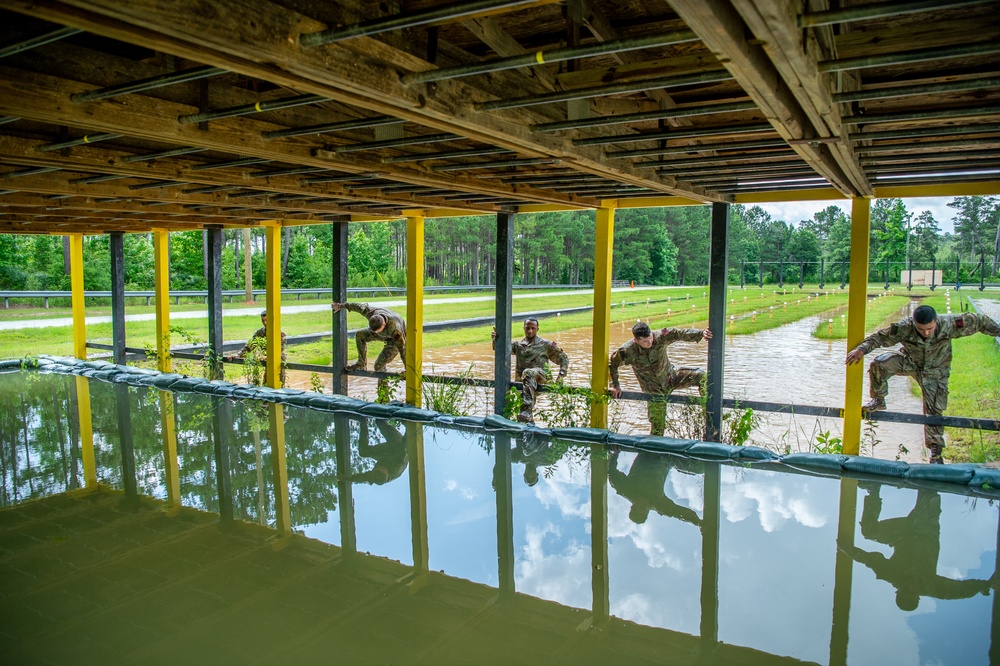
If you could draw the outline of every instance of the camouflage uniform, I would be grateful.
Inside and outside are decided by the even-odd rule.
[[[667,328],[652,332],[653,344],[649,349],[644,349],[632,339],[625,343],[611,355],[609,365],[610,376],[614,388],[620,389],[618,369],[622,365],[630,365],[643,391],[648,394],[666,396],[676,389],[694,386],[700,387],[706,373],[702,369],[691,367],[676,367],[671,364],[667,355],[667,346],[675,342],[700,342],[703,338],[703,331],[699,329]],[[663,435],[665,426],[666,410],[666,401],[653,399],[647,403],[647,412],[653,435]]]
[[[511,343],[511,354],[516,357],[516,367],[515,378],[522,382],[522,406],[519,415],[519,419],[524,421],[531,420],[537,387],[547,382],[548,361],[558,362],[560,366],[559,374],[560,378],[565,376],[568,368],[568,356],[559,348],[556,343],[537,336],[530,343],[526,338]]]
[[[286,386],[286,375],[287,371],[286,364],[287,359],[286,348],[286,334],[281,331],[281,357],[280,380],[282,387]],[[254,333],[237,355],[239,358],[243,358],[250,350],[253,340],[258,338],[266,341],[267,334],[266,330],[266,326],[262,326]],[[266,359],[263,364],[266,366]]]
[[[884,399],[888,392],[888,377],[895,375],[906,375],[915,378],[921,388],[923,399],[923,413],[929,415],[942,415],[947,405],[948,395],[948,381],[952,356],[951,339],[968,336],[979,332],[1000,337],[1000,325],[988,317],[971,313],[954,315],[937,315],[935,332],[925,340],[917,331],[910,317],[868,336],[856,348],[866,354],[875,349],[902,343],[901,350],[881,354],[872,361],[869,368],[870,394],[874,398]],[[939,459],[944,445],[944,426],[924,425],[925,444],[931,451],[932,459]]]
[[[358,352],[357,367],[363,370],[367,368],[367,343],[374,341],[383,341],[385,345],[375,362],[374,369],[377,373],[385,370],[386,365],[396,357],[397,353],[405,360],[405,322],[397,313],[384,308],[372,307],[365,303],[346,303],[344,309],[361,314],[368,319],[375,315],[381,315],[386,321],[385,327],[380,332],[376,333],[367,328],[360,330],[356,333],[356,344]]]

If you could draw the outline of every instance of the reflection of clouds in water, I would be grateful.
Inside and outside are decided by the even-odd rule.
[[[730,479],[734,482],[726,485],[722,494],[721,507],[729,522],[739,522],[745,520],[756,510],[759,516],[761,527],[767,532],[776,531],[790,520],[807,527],[817,528],[825,525],[829,519],[830,508],[810,493],[811,485],[805,481],[789,483],[778,485],[774,483],[780,475],[774,472],[758,472],[756,480],[746,477],[742,479]]]
[[[474,499],[479,495],[473,488],[466,486],[460,486],[457,481],[450,479],[445,483],[444,488],[447,491],[458,491],[458,493],[463,499],[470,500]]]
[[[545,478],[541,469],[539,474],[543,476],[533,489],[535,496],[545,508],[556,507],[564,519],[571,518],[583,518],[589,521],[590,513],[589,479],[579,474],[574,473],[574,465],[561,462],[552,469],[551,477]]]
[[[563,546],[561,552],[546,553],[546,548],[554,549],[561,540],[561,528],[551,522],[543,525],[526,525],[526,540],[516,567],[516,588],[519,592],[580,608],[589,608],[591,604],[591,583],[590,544],[571,540]]]
[[[696,475],[688,474],[672,470],[667,477],[667,488],[673,492],[667,494],[676,500],[685,500],[679,504],[685,504],[703,516],[704,500],[704,476],[700,474]]]

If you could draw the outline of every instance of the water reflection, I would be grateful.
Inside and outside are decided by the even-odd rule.
[[[72,581],[92,578],[79,554],[48,558],[50,548],[71,548],[83,538],[125,552],[139,542],[148,549],[93,578],[127,596],[116,576],[127,576],[132,589],[149,579],[156,595],[196,596],[210,610],[212,635],[223,650],[274,623],[273,607],[295,618],[279,642],[304,630],[309,638],[288,651],[312,660],[334,636],[344,654],[364,654],[372,661],[427,659],[502,662],[554,657],[568,641],[583,641],[569,651],[582,661],[610,661],[624,649],[639,651],[635,660],[663,661],[666,646],[713,663],[779,664],[791,659],[815,663],[989,663],[995,612],[998,510],[994,501],[930,489],[826,478],[627,450],[616,451],[539,438],[520,439],[411,423],[377,421],[276,405],[263,405],[84,381],[91,409],[84,415],[75,377],[15,373],[0,380],[0,499],[6,507],[76,489],[83,478],[82,417],[93,421],[95,472],[100,484],[185,507],[142,537],[106,528],[67,540],[21,539],[18,530],[54,527],[17,511],[0,513],[0,545],[5,608],[16,617],[3,632],[4,655],[17,646],[57,660],[57,642],[41,640],[55,621],[69,646],[117,627]],[[191,575],[161,579],[150,570],[149,553],[169,548],[170,530],[191,520],[191,508],[227,528],[196,553],[220,552],[208,597],[185,587]],[[150,590],[128,607],[135,647],[116,654],[128,662],[146,655]],[[377,607],[382,630],[407,646],[405,651],[335,621]],[[168,655],[179,656],[192,636],[208,638],[195,615],[173,614]],[[27,585],[22,577],[38,558],[74,571]],[[239,555],[225,550],[252,541],[246,524],[266,524],[266,548]],[[318,556],[298,534],[329,544],[338,564]],[[50,591],[68,586],[83,604],[65,608]],[[92,624],[74,625],[71,613],[96,614]],[[527,619],[535,617],[530,640],[523,638]],[[277,643],[254,655],[284,653]],[[636,637],[628,649],[613,637]],[[472,623],[480,641],[460,629]],[[503,641],[484,638],[510,629]],[[119,427],[127,413],[132,429]]]

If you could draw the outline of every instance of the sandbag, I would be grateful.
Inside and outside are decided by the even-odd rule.
[[[802,452],[797,452],[781,456],[779,460],[785,464],[810,468],[809,467],[838,472],[843,472],[843,463],[849,456],[838,454],[822,454]]]
[[[896,478],[901,478],[905,476],[909,469],[909,464],[905,462],[882,460],[872,458],[856,456],[848,456],[843,463],[843,469],[852,472],[886,476]]]
[[[978,466],[970,464],[941,465],[937,464],[913,464],[906,473],[906,478],[913,480],[950,483],[969,484],[972,480]]]
[[[574,427],[558,427],[551,430],[553,436],[562,439],[586,442],[596,442],[603,443],[607,441],[609,433],[605,430],[596,428]]]
[[[660,451],[672,453],[687,453],[699,441],[688,439],[678,439],[661,436],[651,435],[637,439],[636,445],[641,448],[654,451]]]
[[[690,447],[687,451],[688,455],[713,459],[727,459],[739,457],[739,447],[720,443],[710,442],[697,442]]]

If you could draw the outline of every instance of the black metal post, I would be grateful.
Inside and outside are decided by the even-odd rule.
[[[125,280],[123,232],[110,232],[111,284],[111,305],[113,360],[115,364],[124,365],[126,361],[125,298]]]
[[[907,290],[910,291],[912,290],[912,259],[909,259],[907,269],[908,273]]]
[[[701,655],[710,658],[703,663],[715,663],[711,656],[718,648],[719,611],[718,587],[720,546],[721,512],[721,471],[719,463],[706,463],[704,478],[704,506],[703,521],[701,527],[702,551],[701,602],[700,634],[703,646]]]
[[[779,261],[779,282],[778,284],[779,288],[783,288],[784,277],[783,268],[783,257]]]
[[[819,288],[822,289],[825,284],[825,262],[823,257],[821,257],[820,264],[820,275]]]
[[[741,289],[745,289],[745,258],[741,258],[740,279],[740,285]]]
[[[884,276],[884,289],[887,291],[890,285],[889,280],[889,259],[887,258],[885,263]]]
[[[842,260],[841,263],[841,280],[840,289],[843,290],[846,284],[845,275],[846,262]]]
[[[955,257],[955,292],[962,288],[962,261],[961,257]]]
[[[506,411],[507,394],[510,384],[510,372],[512,313],[512,295],[514,250],[513,246],[514,232],[514,214],[509,212],[497,213],[496,242],[496,293],[495,328],[497,336],[495,342],[494,413],[502,415]]]
[[[493,484],[496,494],[497,521],[498,575],[498,586],[501,597],[506,598],[512,597],[515,591],[514,567],[515,563],[514,534],[512,498],[511,441],[509,435],[497,433],[494,438],[495,460]]]
[[[985,287],[985,275],[986,269],[984,249],[981,249],[980,274],[980,282],[979,291],[984,291]]]
[[[137,484],[132,426],[130,412],[130,396],[128,384],[118,383],[115,386],[116,409],[122,469],[122,478],[125,501],[130,504],[138,502]]]
[[[222,363],[224,339],[223,334],[222,293],[222,247],[224,240],[224,232],[222,227],[217,225],[206,225],[205,229],[206,251],[206,270],[208,321],[208,349],[206,353],[206,359],[209,364],[210,379],[224,379],[224,368]]]
[[[332,376],[331,389],[333,394],[347,395],[348,379],[344,369],[347,364],[348,331],[345,310],[332,314]],[[347,302],[348,266],[348,223],[332,223],[332,257],[333,265],[332,298],[334,302]]]
[[[729,205],[725,203],[712,203],[709,291],[709,328],[715,335],[708,341],[706,425],[705,437],[706,441],[718,441],[721,435],[723,408],[723,386],[726,308],[726,285],[728,250]]]
[[[763,262],[761,259],[759,262],[759,286],[763,289],[764,279]]]
[[[800,262],[800,272],[798,288],[802,290],[804,283],[804,262]]]
[[[936,289],[936,257],[932,256],[932,278],[930,288],[932,292]]]
[[[610,616],[610,606],[609,552],[608,545],[608,483],[610,462],[607,448],[592,445],[590,454],[591,476],[591,528],[592,592],[592,626],[599,626]]]

